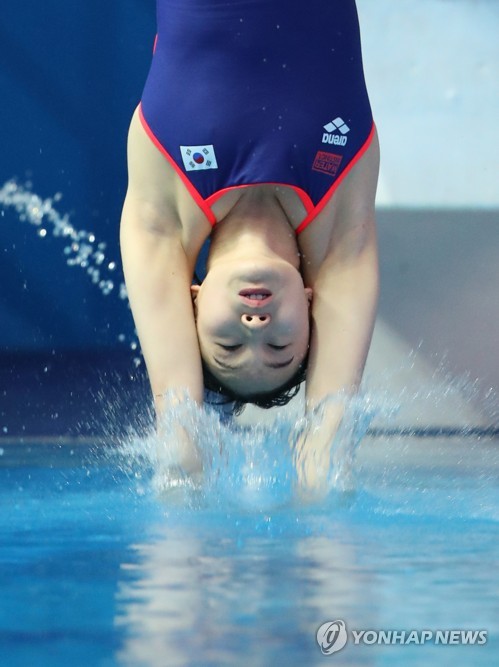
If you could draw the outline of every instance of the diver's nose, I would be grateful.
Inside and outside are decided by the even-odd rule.
[[[262,314],[248,313],[244,313],[241,317],[242,324],[250,329],[260,329],[266,326],[270,323],[271,318],[270,314]]]

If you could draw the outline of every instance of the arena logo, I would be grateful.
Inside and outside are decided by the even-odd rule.
[[[347,135],[350,129],[341,117],[338,117],[322,127],[327,131],[322,134],[322,143],[335,145],[346,146],[348,139]]]
[[[430,643],[436,645],[483,645],[487,643],[488,635],[487,630],[460,630],[408,630],[351,630],[350,635],[354,645],[422,645]],[[317,642],[323,655],[331,655],[343,649],[349,641],[349,634],[344,620],[327,621],[321,625],[316,634]]]

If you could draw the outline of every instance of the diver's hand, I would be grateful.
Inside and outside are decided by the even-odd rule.
[[[156,400],[157,422],[156,444],[157,464],[156,477],[161,480],[161,487],[165,490],[169,488],[174,488],[199,485],[202,473],[202,458],[196,443],[198,430],[199,406],[186,395],[175,392],[171,392],[160,397],[161,403]]]
[[[297,490],[299,497],[303,500],[316,500],[326,496],[329,490],[329,481],[332,462],[331,448],[334,437],[309,427],[296,441],[294,452],[294,461],[297,479]]]
[[[156,490],[159,494],[182,498],[184,493],[197,489],[201,486],[203,470],[200,454],[192,438],[182,426],[178,425],[173,429],[170,429],[169,439],[165,439],[164,434],[158,435],[156,444],[157,460],[153,483]],[[175,432],[173,444],[171,438],[171,430]]]
[[[333,444],[344,414],[344,406],[340,404],[332,404],[327,406],[317,415],[310,416],[305,427],[293,444],[293,456],[297,477],[297,490],[299,497],[303,500],[315,500],[326,496],[330,490],[334,480],[333,469],[338,462],[337,458],[339,454]]]
[[[163,467],[177,467],[182,469],[185,474],[190,474],[194,475],[202,472],[202,463],[200,454],[194,440],[193,434],[189,433],[188,429],[180,424],[170,424],[168,428],[168,433],[166,434],[164,429],[158,429],[157,438],[157,457],[159,465]]]

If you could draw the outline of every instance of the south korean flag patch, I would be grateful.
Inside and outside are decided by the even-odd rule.
[[[201,146],[180,146],[180,149],[185,170],[188,172],[191,171],[211,169],[217,169],[218,167],[213,145],[205,145]]]

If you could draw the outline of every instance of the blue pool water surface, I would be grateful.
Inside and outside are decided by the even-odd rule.
[[[106,666],[247,665],[498,665],[499,657],[497,575],[499,559],[498,441],[446,439],[420,442],[405,439],[367,438],[356,455],[354,492],[334,492],[323,502],[303,507],[294,500],[286,471],[261,463],[261,451],[233,467],[231,474],[213,476],[202,490],[177,494],[158,493],[150,460],[137,455],[141,442],[115,448],[84,444],[11,444],[2,447],[0,459],[0,588],[0,664],[12,667]],[[481,645],[353,643],[352,631],[487,630],[487,642]],[[350,637],[341,652],[323,656],[316,640],[317,629],[326,621],[344,620]]]

